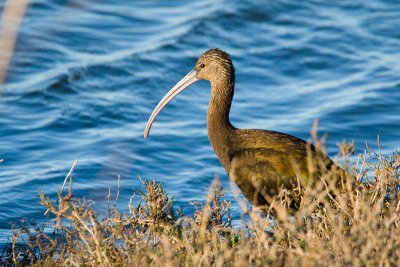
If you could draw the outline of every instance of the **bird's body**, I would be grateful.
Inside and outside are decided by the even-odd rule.
[[[313,146],[301,139],[287,134],[272,131],[253,129],[239,129],[230,124],[229,113],[234,92],[235,77],[233,64],[228,54],[218,49],[211,49],[203,54],[196,63],[195,69],[179,82],[160,102],[149,119],[145,132],[145,137],[147,137],[152,123],[159,112],[174,96],[193,83],[201,79],[209,80],[211,84],[211,95],[207,115],[207,123],[209,140],[218,158],[228,174],[236,183],[246,198],[255,206],[264,206],[269,204],[269,198],[279,193],[282,188],[290,190],[298,186],[307,184],[310,176],[308,166],[310,159],[316,156],[319,152]],[[327,165],[332,164],[328,158]]]
[[[281,187],[290,190],[298,186],[298,181],[297,176],[302,177],[303,186],[308,176],[307,165],[307,161],[303,160],[307,157],[307,144],[301,140],[289,135],[283,135],[279,133],[260,130],[248,130],[234,129],[229,136],[230,138],[226,144],[226,149],[217,148],[213,145],[218,157],[228,174],[236,183],[247,199],[257,206],[268,204],[266,196],[272,196],[277,195]]]

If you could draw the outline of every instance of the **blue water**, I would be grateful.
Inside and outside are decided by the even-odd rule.
[[[206,113],[210,91],[208,82],[199,82],[173,100],[158,117],[148,140],[143,140],[143,130],[149,115],[162,96],[182,77],[191,70],[198,56],[210,48],[218,47],[231,53],[236,69],[236,89],[231,115],[232,123],[239,128],[260,128],[286,132],[308,140],[314,118],[320,120],[319,132],[328,134],[327,147],[331,157],[337,153],[336,144],[344,139],[356,141],[357,153],[363,152],[366,140],[375,146],[378,133],[381,137],[383,152],[388,153],[400,148],[400,2],[379,0],[329,1],[320,0],[308,1],[289,0],[279,1],[168,1],[32,0],[20,30],[12,63],[0,99],[0,159],[5,159],[0,165],[0,243],[4,243],[11,230],[10,222],[23,218],[43,220],[44,209],[39,203],[38,191],[43,190],[54,199],[75,158],[79,160],[73,176],[75,196],[94,199],[98,212],[103,213],[109,187],[114,197],[117,187],[117,174],[121,175],[120,208],[125,211],[134,187],[140,187],[139,175],[147,179],[156,178],[187,212],[191,209],[189,202],[203,200],[214,176],[219,176],[233,205],[235,217],[240,211],[232,195],[227,176],[209,145],[206,127]]]

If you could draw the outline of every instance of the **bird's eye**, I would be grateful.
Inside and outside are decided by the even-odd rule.
[[[205,64],[201,64],[200,67],[203,68],[205,67]]]

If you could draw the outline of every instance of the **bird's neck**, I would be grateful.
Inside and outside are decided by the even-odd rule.
[[[229,114],[234,92],[234,77],[233,80],[229,79],[215,83],[211,83],[211,96],[207,116],[208,135],[212,146],[217,156],[227,172],[229,172],[230,164],[229,156],[230,154],[231,142],[234,136],[235,129],[230,122],[229,118]]]

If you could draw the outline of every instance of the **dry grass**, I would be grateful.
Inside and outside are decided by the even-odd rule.
[[[24,17],[29,1],[27,0],[9,0],[4,4],[5,6],[4,11],[1,15],[0,28],[0,87],[5,80],[8,68],[10,64],[12,57],[18,33],[20,25]]]
[[[239,229],[231,226],[230,203],[223,199],[223,192],[217,181],[212,185],[205,203],[197,205],[193,216],[185,216],[173,207],[173,200],[156,181],[142,181],[144,191],[138,190],[129,203],[129,212],[122,214],[108,197],[110,205],[107,216],[99,218],[91,201],[74,197],[71,178],[68,192],[59,194],[57,201],[53,202],[41,191],[40,198],[52,217],[54,233],[50,236],[44,227],[23,222],[14,230],[13,239],[8,253],[3,253],[2,264],[52,266],[56,265],[79,266],[219,266],[238,266],[397,266],[400,260],[400,224],[398,190],[400,157],[396,152],[387,157],[368,148],[365,154],[360,156],[356,166],[351,167],[354,175],[347,175],[342,189],[336,189],[329,173],[323,173],[319,182],[302,190],[302,202],[299,210],[294,216],[289,214],[286,207],[288,191],[274,198],[272,205],[277,216],[275,227],[263,214],[253,210],[246,211],[247,218]],[[341,165],[349,168],[349,156],[354,150],[354,144],[342,143],[340,147]],[[26,247],[15,246],[22,236],[25,241]]]

